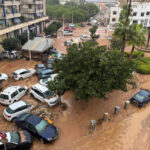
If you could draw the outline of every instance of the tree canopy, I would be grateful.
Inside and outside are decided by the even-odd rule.
[[[47,4],[47,15],[50,16],[51,19],[56,19],[62,21],[63,19],[63,15],[66,22],[71,22],[72,20],[72,15],[73,17],[73,21],[77,23],[78,22],[86,21],[91,17],[95,15],[99,12],[99,8],[96,5],[92,4],[81,4],[83,5],[72,4],[72,2],[69,2],[64,5],[51,5]]]
[[[14,37],[10,37],[10,38],[3,39],[1,43],[1,44],[4,49],[5,50],[9,50],[10,51],[14,50],[18,50],[19,42],[19,40],[18,39]]]
[[[84,43],[80,43],[79,45],[75,44],[74,44],[70,47],[67,49],[67,53],[63,59],[61,60],[56,60],[53,65],[54,69],[54,72],[58,73],[58,75],[54,80],[54,81],[49,82],[49,88],[52,90],[56,90],[59,94],[63,94],[65,91],[70,90],[74,92],[76,97],[76,99],[88,100],[94,96],[100,98],[105,97],[105,95],[109,92],[111,92],[116,89],[126,91],[126,84],[128,80],[128,79],[132,78],[132,74],[134,67],[133,63],[131,61],[127,61],[127,59],[124,59],[121,63],[120,59],[121,55],[118,51],[108,51],[105,46],[99,46],[93,41],[91,40]]]

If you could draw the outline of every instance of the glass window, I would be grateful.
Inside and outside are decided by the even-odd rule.
[[[115,11],[113,11],[113,15],[116,15],[118,13]]]
[[[133,12],[133,16],[136,16],[137,14],[137,12]]]
[[[142,11],[141,16],[144,16],[144,12],[143,13]]]
[[[13,143],[19,143],[20,141],[20,136],[18,132],[12,132],[10,133],[11,139],[9,140]]]
[[[112,18],[112,22],[115,22],[116,20],[116,18]]]
[[[24,114],[26,115],[22,116],[23,117],[19,119],[22,120],[22,121],[26,119],[29,115],[30,117],[30,114]]]
[[[38,132],[40,132],[44,130],[48,125],[47,121],[43,120],[41,120],[35,127]]]
[[[44,97],[47,98],[55,94],[53,93],[55,92],[48,90],[44,93]]]
[[[7,112],[11,114],[15,112],[14,111],[10,109],[9,105],[6,109]]]
[[[9,99],[8,95],[2,94],[0,94],[0,98],[3,99],[8,100]]]
[[[20,92],[24,91],[25,89],[24,88],[20,88],[19,91]]]

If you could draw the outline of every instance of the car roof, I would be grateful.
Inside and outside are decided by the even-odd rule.
[[[20,88],[22,87],[20,86],[12,86],[7,88],[0,94],[7,94],[12,93],[19,89]]]
[[[149,92],[145,90],[141,90],[138,92],[141,96],[142,95],[145,97],[149,95],[150,93],[150,92]]]
[[[23,106],[26,106],[27,104],[27,102],[25,102],[21,100],[22,101],[19,101],[9,105],[8,107],[12,110],[15,110]]]
[[[38,89],[42,92],[47,92],[45,91],[50,90],[48,88],[38,83],[34,85],[31,87]]]
[[[41,73],[45,73],[52,72],[52,70],[50,69],[44,69],[46,70],[42,70]]]
[[[39,117],[33,114],[31,114],[24,120],[34,126],[38,124],[42,119]],[[25,115],[30,113],[26,113],[23,115],[20,116],[23,117]]]
[[[21,69],[19,69],[13,72],[17,73],[20,73],[24,71],[25,71],[27,70],[23,68]]]

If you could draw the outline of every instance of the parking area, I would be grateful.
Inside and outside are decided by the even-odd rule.
[[[32,146],[31,150],[44,150],[48,149],[59,150],[83,150],[82,144],[87,143],[85,150],[88,150],[88,139],[93,140],[101,135],[100,133],[105,131],[113,126],[118,122],[122,120],[133,113],[138,111],[137,107],[131,105],[129,111],[122,110],[120,115],[116,117],[113,114],[114,107],[117,105],[123,108],[125,101],[130,99],[133,94],[136,93],[139,89],[143,88],[150,89],[150,75],[139,75],[135,74],[136,82],[137,80],[138,85],[136,89],[132,89],[132,88],[129,84],[127,92],[118,91],[114,91],[106,96],[106,99],[101,99],[93,98],[87,102],[83,101],[75,101],[75,95],[71,91],[67,91],[60,99],[67,104],[67,109],[63,110],[60,104],[54,107],[49,107],[46,103],[42,103],[38,101],[31,97],[29,93],[28,93],[21,99],[27,101],[31,104],[35,106],[37,105],[41,108],[46,109],[47,112],[52,113],[54,124],[59,130],[59,135],[58,139],[54,142],[50,144],[42,144],[39,140],[35,139]],[[13,71],[22,68],[34,68],[36,64],[42,63],[39,61],[21,59],[12,61],[8,60],[4,60],[0,61],[0,73],[6,73],[9,77]],[[80,40],[80,35],[85,34],[89,36],[88,30],[91,26],[86,26],[85,28],[79,27],[73,31],[73,36],[69,37],[69,36],[64,37],[60,35],[55,40],[54,46],[61,52],[66,53],[66,48],[64,45],[64,41],[69,40],[72,38],[76,40]],[[4,89],[10,86],[17,85],[24,85],[29,88],[33,85],[40,82],[35,74],[33,77],[27,78],[23,80],[16,81],[10,78],[2,84]],[[105,123],[101,126],[97,126],[96,131],[100,131],[93,134],[89,134],[89,130],[90,120],[97,120],[103,117],[104,112],[110,112],[111,121],[109,123]],[[3,115],[3,111],[6,106],[0,105],[0,130],[9,131],[13,131],[17,130],[15,123],[9,122],[4,119]],[[98,40],[99,44],[103,45],[108,44],[109,46],[109,41],[107,38],[110,34],[111,31],[104,32],[104,30],[99,29],[100,35],[104,34]],[[106,149],[107,142],[105,142],[105,146],[103,143],[103,150],[107,150],[108,146]],[[95,147],[90,147],[90,150],[95,150]]]

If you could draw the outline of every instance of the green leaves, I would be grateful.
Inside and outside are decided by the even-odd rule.
[[[59,74],[57,78],[53,81],[49,83],[49,88],[63,94],[64,92],[68,90],[72,90],[75,94],[77,99],[88,100],[94,96],[95,96],[99,98],[105,97],[106,93],[111,92],[116,89],[126,90],[126,84],[128,79],[132,78],[132,74],[134,67],[133,68],[133,63],[128,61],[126,59],[122,62],[120,62],[120,53],[117,52],[119,51],[107,51],[106,47],[104,46],[98,46],[95,42],[91,41],[88,41],[84,43],[80,43],[80,46],[74,45],[67,49],[68,53],[65,57],[61,60],[56,61],[53,66],[55,71]]]
[[[3,39],[1,43],[2,47],[6,50],[12,51],[13,50],[17,50],[18,49],[19,43],[18,39],[14,37],[10,37],[10,38]]]

